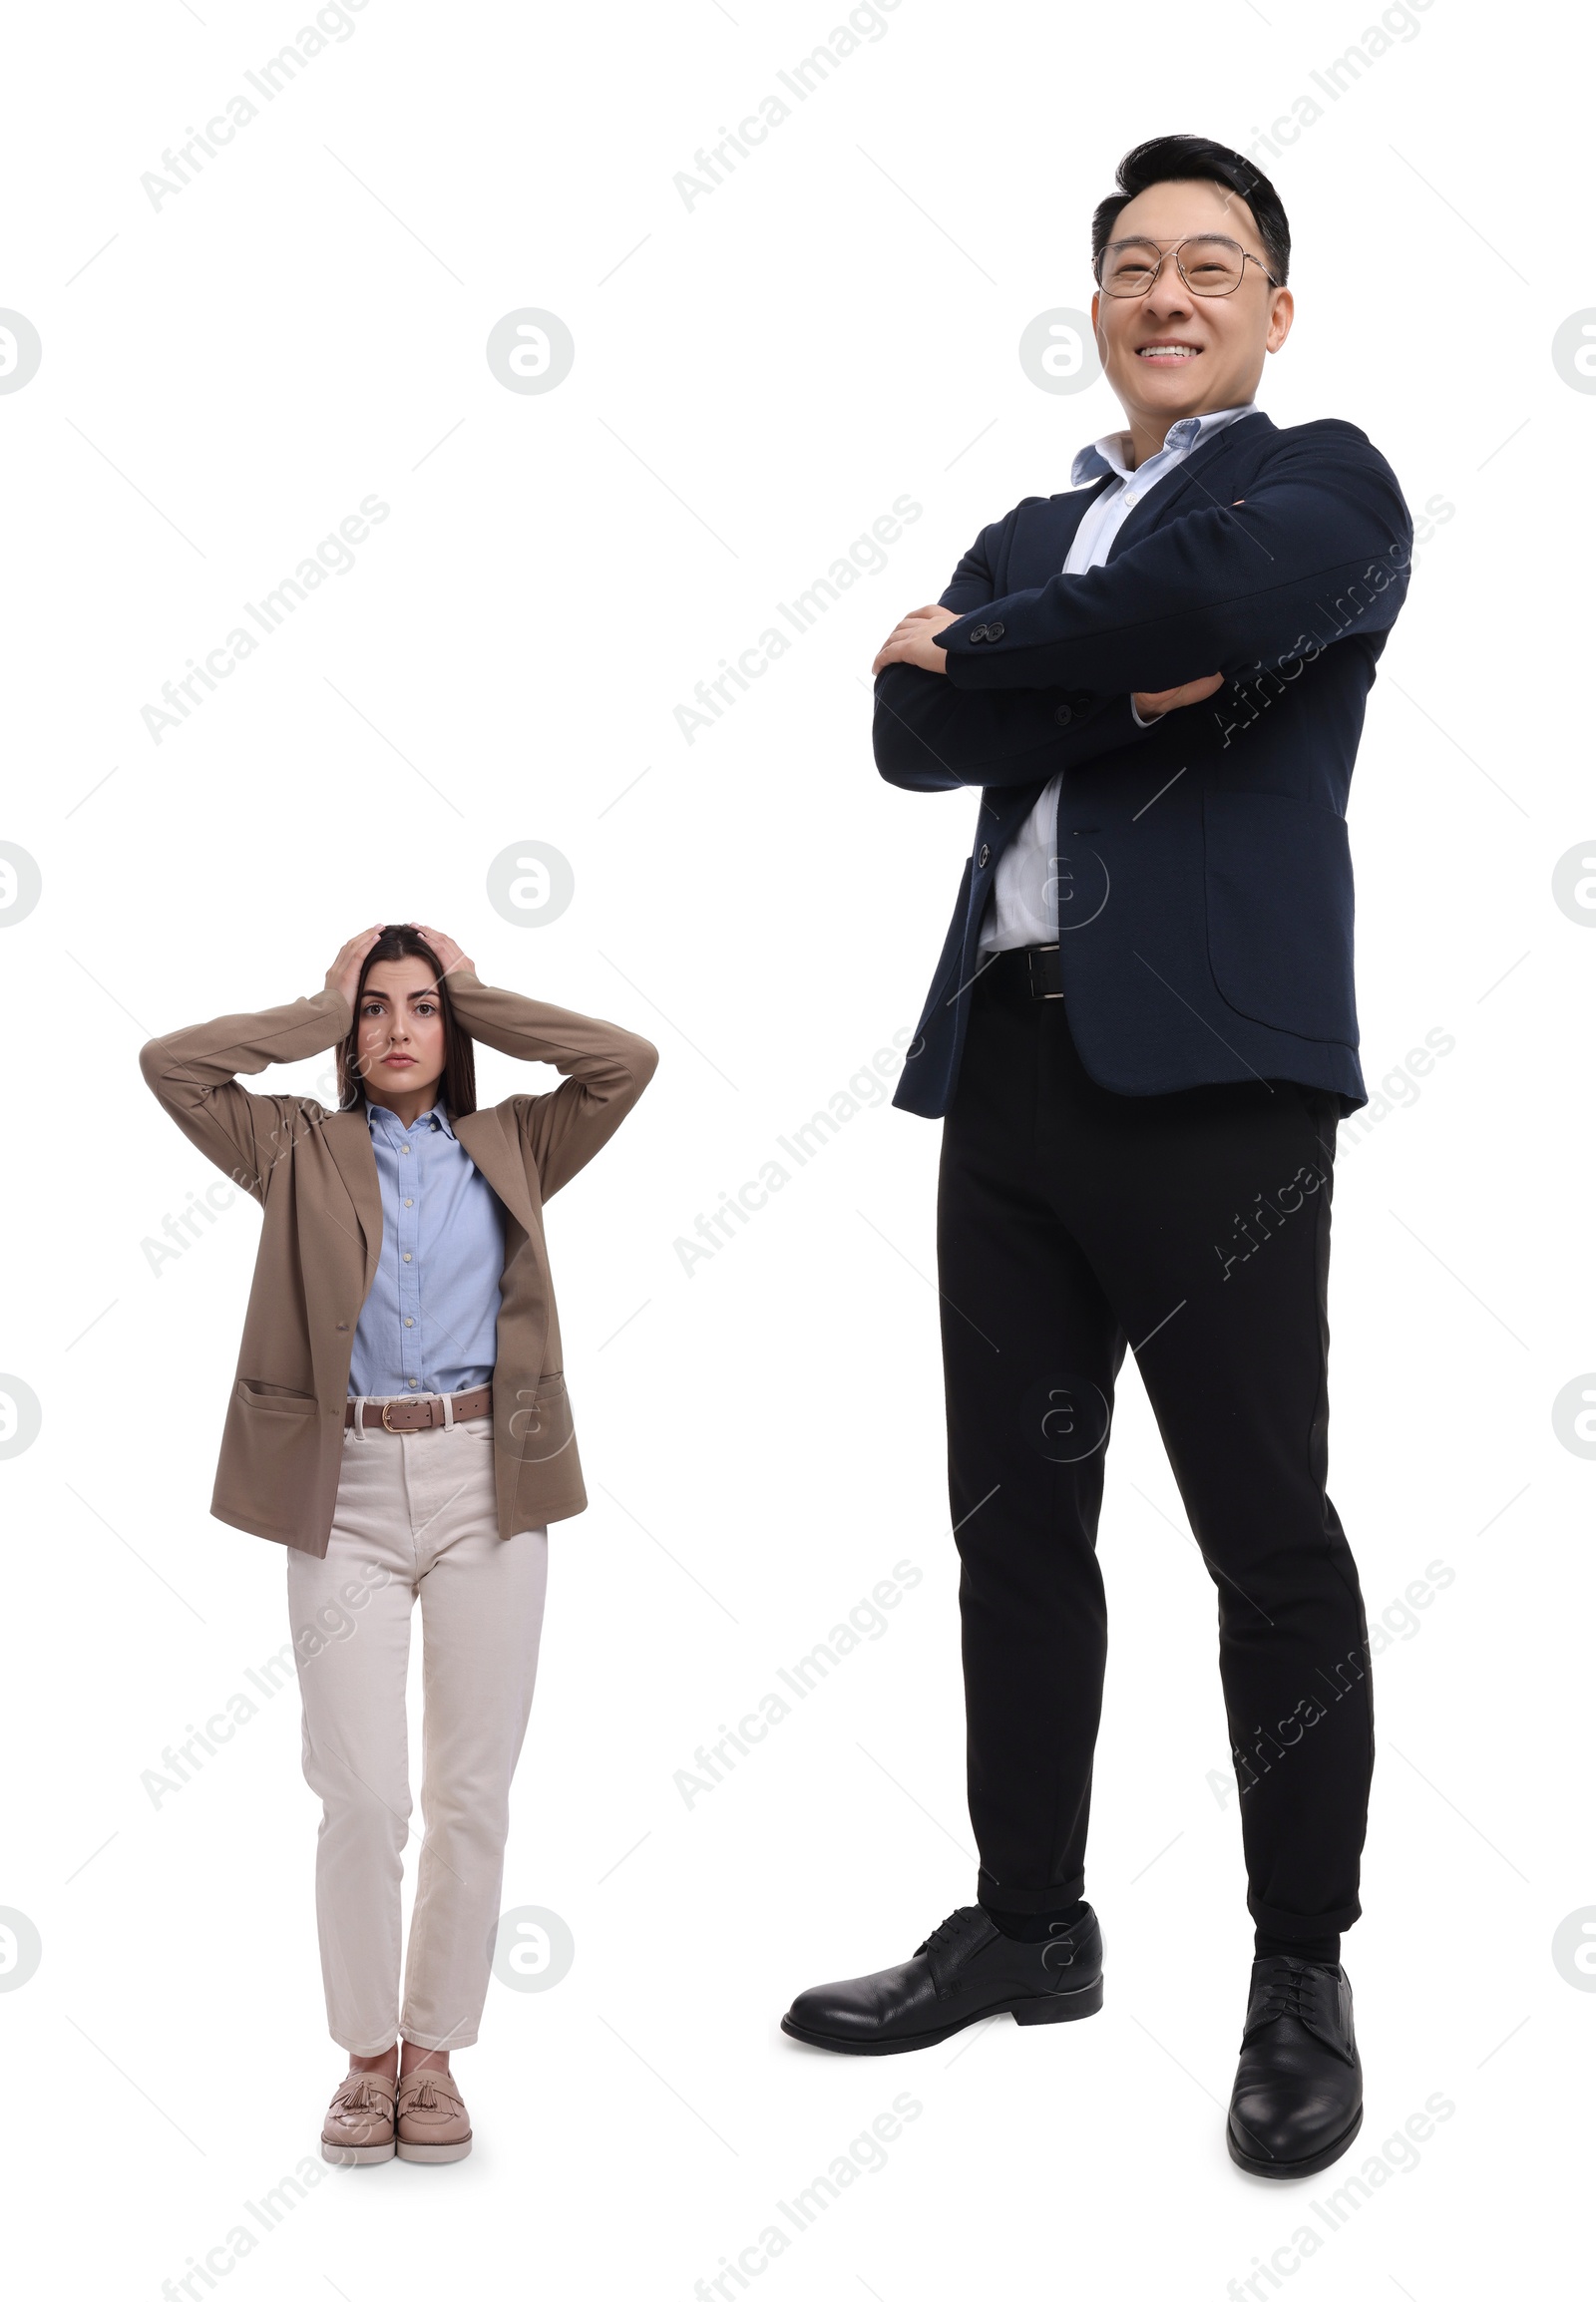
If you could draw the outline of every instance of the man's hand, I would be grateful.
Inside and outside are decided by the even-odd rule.
[[[1224,675],[1217,672],[1166,690],[1153,692],[1141,691],[1134,692],[1131,699],[1135,709],[1143,720],[1154,719],[1169,711],[1202,701],[1215,692],[1224,682]]]
[[[935,645],[933,635],[960,618],[957,613],[938,605],[928,605],[912,611],[897,625],[874,659],[871,672],[878,674],[890,663],[906,662],[930,671],[946,673],[947,665],[946,651]]]

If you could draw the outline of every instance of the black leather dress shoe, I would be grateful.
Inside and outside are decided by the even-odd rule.
[[[871,2055],[911,2051],[935,2045],[971,2023],[1008,2011],[1021,2026],[1068,2021],[1098,2012],[1102,2004],[1102,1945],[1097,1919],[1088,1906],[1079,1919],[1044,1942],[1022,1943],[1003,1935],[980,1906],[966,1906],[947,1918],[905,1963],[873,1974],[813,1988],[799,1995],[780,2025],[785,2034],[814,2046],[841,2053]]]
[[[1363,2072],[1354,2035],[1352,1989],[1343,1968],[1273,1955],[1254,1961],[1239,2069],[1226,2125],[1231,2159],[1248,2171],[1268,2178],[1292,2178],[1312,2174],[1336,2160],[1350,2145],[1363,2123]]]

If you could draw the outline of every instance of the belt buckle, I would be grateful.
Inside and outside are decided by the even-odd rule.
[[[1032,997],[1044,999],[1061,999],[1064,995],[1061,987],[1056,991],[1045,988],[1045,965],[1038,965],[1038,959],[1049,954],[1057,954],[1060,948],[1057,943],[1029,948],[1028,968]]]
[[[381,1404],[380,1415],[381,1426],[392,1435],[401,1435],[389,1421],[389,1410],[393,1401],[385,1399]]]

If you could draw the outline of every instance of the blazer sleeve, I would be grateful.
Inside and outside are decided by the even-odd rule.
[[[1104,566],[988,603],[982,619],[966,614],[939,634],[953,685],[969,689],[1080,686],[1108,694],[1169,687],[1219,671],[1232,678],[1264,661],[1271,667],[1314,656],[1348,633],[1375,634],[1390,629],[1406,591],[1411,546],[1411,521],[1392,469],[1355,426],[1330,422],[1302,428],[1251,482],[1243,505],[1203,503],[1162,523]],[[995,620],[1003,626],[998,640],[972,641],[971,631]]]
[[[321,1107],[298,1095],[254,1095],[238,1084],[236,1074],[260,1072],[270,1064],[296,1061],[334,1046],[351,1028],[352,1012],[342,992],[325,987],[313,995],[255,1013],[227,1015],[151,1039],[140,1049],[141,1072],[163,1106],[198,1149],[262,1204],[277,1163],[306,1126],[306,1110],[321,1118]]]
[[[645,1038],[614,1025],[510,990],[484,985],[473,971],[458,968],[447,975],[449,992],[463,1024],[472,1036],[518,1059],[550,1063],[566,1075],[559,1087],[543,1094],[511,1097],[521,1136],[537,1168],[541,1197],[546,1201],[572,1179],[609,1139],[642,1093],[657,1066],[658,1049]]]
[[[1037,780],[1132,744],[1158,724],[1136,721],[1127,692],[1107,698],[1082,686],[1054,688],[1050,685],[979,691],[958,687],[951,677],[908,664],[891,664],[876,678],[873,751],[881,777],[902,789],[928,791],[970,786],[996,787]],[[940,602],[964,616],[989,605],[998,593],[995,576],[1018,508],[983,532],[959,565]]]

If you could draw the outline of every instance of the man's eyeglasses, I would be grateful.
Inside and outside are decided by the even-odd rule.
[[[1106,242],[1094,263],[1094,274],[1103,293],[1118,298],[1133,298],[1146,294],[1160,273],[1167,254],[1172,252],[1181,278],[1195,295],[1226,296],[1239,288],[1248,263],[1256,264],[1273,286],[1281,285],[1262,262],[1226,235],[1206,234],[1187,237],[1166,252],[1151,238],[1131,238]]]

